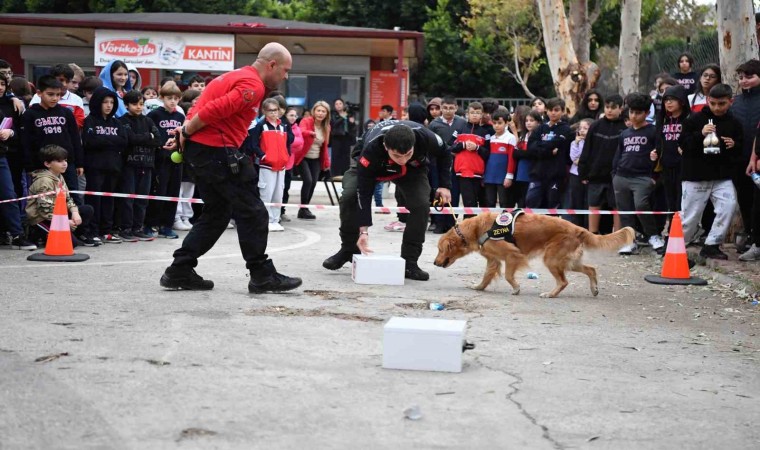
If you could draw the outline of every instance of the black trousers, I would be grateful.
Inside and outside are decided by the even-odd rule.
[[[457,176],[459,183],[460,190],[462,198],[462,206],[467,207],[478,207],[478,203],[481,187],[482,178],[466,178]],[[465,214],[464,218],[474,217],[474,214]]]
[[[354,139],[350,136],[331,136],[330,143],[331,149],[330,170],[331,176],[342,176],[349,167],[351,148]]]
[[[196,267],[199,258],[210,250],[225,230],[231,218],[235,219],[240,248],[247,267],[254,279],[267,277],[275,272],[274,266],[266,253],[268,234],[268,212],[260,198],[257,184],[258,178],[251,164],[243,166],[237,175],[232,174],[227,163],[227,153],[224,148],[212,147],[189,141],[184,152],[184,157],[193,167],[196,184],[200,191],[204,204],[203,213],[183,241],[181,248],[175,251],[172,266],[185,269]]]
[[[737,202],[744,226],[744,232],[750,235],[760,234],[760,230],[754,230],[754,224],[752,218],[753,200],[754,192],[757,188],[752,181],[751,178],[746,175],[745,171],[748,163],[741,165],[737,165],[734,170],[734,175],[732,179],[737,195]]]
[[[490,208],[496,208],[497,198],[500,208],[513,208],[515,203],[512,188],[506,189],[503,184],[487,183],[484,185],[485,197],[485,202],[483,206]]]
[[[89,205],[85,204],[78,207],[78,212],[83,222],[72,233],[72,241],[74,236],[79,236],[86,235],[90,227],[90,223],[93,217],[94,209]],[[29,240],[35,243],[41,241],[46,244],[51,224],[51,221],[45,220],[36,225],[29,228]],[[69,218],[71,218],[71,214],[69,213]]]
[[[426,170],[411,170],[403,177],[394,181],[398,190],[400,190],[406,203],[406,207],[409,211],[402,239],[401,252],[401,257],[407,261],[416,263],[422,251],[429,213],[429,196],[430,188]],[[340,228],[341,250],[352,252],[358,252],[356,244],[359,237],[358,212],[357,170],[354,166],[344,173],[342,184],[343,192],[339,202],[340,208]]]
[[[309,204],[314,192],[316,185],[318,182],[319,176],[321,169],[321,162],[319,158],[311,159],[304,158],[298,167],[302,179],[301,198],[301,204]]]
[[[157,157],[154,172],[154,176],[151,191],[151,195],[175,197],[179,196],[182,178],[182,164],[173,163],[169,158]],[[145,224],[149,226],[172,227],[174,223],[177,209],[177,203],[152,199],[149,203],[145,221]]]
[[[93,208],[93,218],[89,226],[89,231],[92,235],[97,236],[112,234],[114,221],[114,212],[115,198],[106,196],[93,196],[89,195],[85,197],[85,203]],[[88,191],[105,192],[115,192],[119,183],[121,173],[113,171],[104,171],[95,169],[91,169],[86,172],[87,188]]]

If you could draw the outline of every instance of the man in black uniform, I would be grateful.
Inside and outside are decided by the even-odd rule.
[[[354,254],[371,252],[368,246],[368,227],[372,225],[371,202],[376,182],[393,181],[401,192],[406,202],[405,207],[410,211],[402,241],[401,256],[406,262],[405,278],[424,281],[429,279],[429,274],[419,268],[417,261],[422,251],[429,212],[429,201],[430,187],[427,176],[429,159],[435,158],[441,185],[435,193],[445,204],[451,201],[450,184],[451,156],[442,139],[419,123],[408,121],[391,121],[379,122],[365,137],[364,146],[357,160],[352,160],[351,167],[343,176],[343,192],[340,202],[340,227],[341,249],[323,262],[323,267],[335,271],[352,260]]]

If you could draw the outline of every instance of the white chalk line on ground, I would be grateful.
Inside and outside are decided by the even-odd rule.
[[[172,262],[174,258],[167,258],[165,259],[147,259],[115,261],[111,260],[107,261],[92,261],[77,263],[63,262],[42,264],[31,262],[21,265],[0,265],[0,270],[17,269],[65,268],[77,268],[91,266],[113,266],[152,263],[158,263],[167,264]],[[267,254],[278,253],[297,249],[310,246],[317,243],[321,240],[321,234],[304,229],[295,227],[288,227],[287,230],[298,232],[306,237],[303,241],[289,245],[274,248],[270,247],[267,248]],[[200,261],[214,260],[235,257],[243,258],[239,250],[238,252],[220,255],[205,255],[200,258]],[[91,247],[78,248],[78,252],[87,252]],[[98,252],[105,246],[110,247],[114,244],[103,244],[100,249],[94,250]],[[122,243],[121,245],[129,245],[129,243]],[[90,255],[95,254],[91,252]]]

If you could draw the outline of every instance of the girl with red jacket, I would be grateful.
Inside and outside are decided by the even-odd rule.
[[[328,147],[330,132],[330,107],[325,101],[317,101],[312,108],[310,117],[303,118],[299,125],[302,132],[304,144],[300,153],[295,155],[295,164],[299,169],[302,179],[301,204],[309,204],[317,184],[320,171],[327,170],[330,166]],[[299,219],[312,220],[316,219],[309,209],[305,208],[300,208],[297,216]]]

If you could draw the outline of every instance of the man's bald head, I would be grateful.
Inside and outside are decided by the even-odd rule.
[[[257,70],[263,82],[268,89],[277,89],[282,81],[288,78],[288,73],[292,66],[292,57],[289,51],[282,45],[276,42],[272,42],[265,45],[259,52],[256,60],[253,65]]]
[[[273,60],[278,62],[288,61],[292,61],[291,55],[287,48],[280,44],[276,42],[270,42],[263,47],[258,53],[257,58],[258,59],[266,61],[271,61]]]

